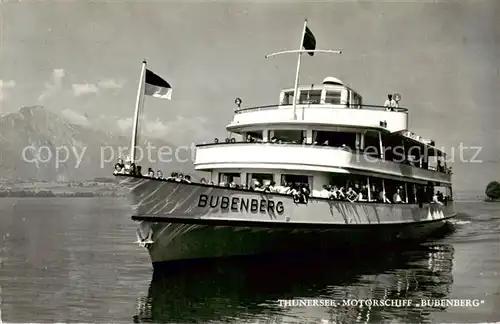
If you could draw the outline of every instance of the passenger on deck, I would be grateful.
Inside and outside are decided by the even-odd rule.
[[[294,183],[291,192],[293,199],[295,203],[306,203],[307,205],[308,199],[308,195],[306,195],[307,191],[307,190],[304,186],[297,183]]]
[[[211,186],[214,186],[214,182],[212,181],[211,180],[208,184]]]
[[[438,201],[443,202],[444,202],[444,197],[443,193],[442,193],[439,191],[437,191],[436,196],[437,194]]]
[[[265,191],[270,192],[277,192],[278,190],[276,186],[276,185],[275,181],[271,181],[271,182],[265,189]]]
[[[292,189],[289,183],[285,182],[284,181],[282,185],[279,189],[279,193],[284,194],[290,194],[292,190]]]
[[[200,181],[201,184],[206,184],[206,179],[205,178],[201,178]]]
[[[350,201],[350,202],[354,202],[358,196],[358,193],[355,191],[354,191],[352,187],[349,187],[348,191],[346,193],[346,199]]]
[[[291,191],[290,189],[290,194],[293,196],[294,202],[300,202],[301,194],[300,189],[296,183],[295,182],[292,186]]]
[[[135,175],[138,176],[142,176],[142,167],[140,166],[136,166],[136,171]]]
[[[435,193],[432,198],[432,202],[435,203],[440,204],[438,205],[442,205],[444,204],[440,201],[439,200],[438,194],[436,193]]]
[[[130,158],[127,158],[124,165],[124,171],[126,174],[130,173],[131,163]]]
[[[237,187],[235,182],[233,181],[232,180],[229,184],[229,187],[232,188],[236,188]]]
[[[120,168],[120,170],[121,168],[124,173],[125,169],[125,166],[123,162],[123,159],[121,158],[120,157],[115,165],[115,170],[117,169],[116,167],[119,166]]]
[[[305,201],[307,204],[307,201],[310,195],[311,195],[311,191],[308,184],[302,184],[301,189],[302,192],[304,196],[306,201]]]
[[[398,105],[396,101],[393,98],[392,94],[388,94],[388,99],[385,101],[384,106],[385,108],[386,106],[386,111],[395,111],[395,109]]]
[[[130,165],[129,172],[130,175],[134,175],[135,177],[136,173],[136,167],[135,163],[131,163]]]
[[[338,189],[337,194],[339,200],[345,200],[347,199],[345,191],[345,188],[343,186]]]
[[[157,170],[156,178],[159,179],[164,179],[163,176],[163,174],[161,170]]]
[[[189,175],[185,175],[184,177],[184,181],[182,182],[188,183],[192,183],[191,178],[191,176]]]
[[[445,171],[444,166],[442,164],[441,160],[438,160],[437,163],[437,171],[440,172],[444,173]]]
[[[325,198],[329,199],[331,196],[331,192],[328,187],[328,185],[323,185],[322,190],[319,191],[315,193],[316,196],[321,198]]]
[[[254,183],[254,190],[257,191],[264,191],[264,187],[263,189],[262,186],[258,180],[257,179]]]
[[[175,179],[176,182],[183,182],[184,180],[184,175],[181,173],[179,173]]]
[[[123,174],[125,173],[124,166],[123,167],[119,162],[115,164],[115,166],[113,174]]]
[[[396,192],[395,194],[394,192],[393,198],[393,202],[396,203],[404,203],[401,197],[401,190],[398,188]]]
[[[148,169],[148,172],[146,176],[152,178],[154,178],[155,173],[154,172],[152,168],[150,166]]]
[[[276,137],[272,137],[271,142],[273,143],[277,143],[277,138]]]
[[[361,190],[360,190],[356,199],[356,201],[368,201],[367,190],[367,185],[363,186]]]
[[[337,186],[335,185],[332,187],[330,187],[330,194],[329,198],[332,199],[339,199],[339,190]]]

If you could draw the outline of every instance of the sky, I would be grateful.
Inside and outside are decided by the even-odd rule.
[[[431,138],[448,153],[454,152],[454,189],[483,191],[488,182],[500,178],[500,0],[438,1],[354,1],[296,2],[272,1],[266,2],[80,1],[4,1],[0,2],[0,110],[2,114],[18,111],[22,106],[42,105],[47,109],[60,113],[73,122],[109,130],[130,129],[142,60],[147,59],[149,68],[169,82],[173,87],[172,101],[147,97],[145,105],[145,132],[157,134],[176,144],[210,141],[215,137],[227,137],[225,127],[232,119],[235,97],[243,98],[243,106],[277,104],[280,89],[293,87],[297,56],[287,55],[266,59],[265,54],[287,49],[298,49],[304,18],[317,39],[317,49],[342,49],[343,55],[326,55],[304,56],[301,68],[301,84],[318,84],[327,76],[338,77],[362,94],[365,104],[383,104],[388,93],[400,92],[402,96],[401,106],[409,108],[409,129],[424,137]]]

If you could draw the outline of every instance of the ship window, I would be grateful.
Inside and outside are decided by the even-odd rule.
[[[278,141],[282,140],[281,141],[285,143],[302,143],[302,141],[304,137],[303,131],[301,130],[274,130],[274,138]]]
[[[321,90],[301,90],[300,93],[299,100],[299,104],[319,104],[321,100]]]
[[[325,103],[329,104],[340,105],[341,103],[341,92],[339,91],[328,91],[326,92]]]
[[[380,156],[380,144],[379,140],[378,133],[374,132],[366,132],[364,138],[364,152],[369,155],[377,157]]]
[[[236,184],[241,184],[241,178],[239,173],[220,173],[219,176],[219,183],[229,184],[229,183],[233,182]]]
[[[250,138],[254,139],[255,140],[262,140],[263,138],[263,132],[261,131],[249,131],[251,132],[247,132],[247,137],[250,136]]]
[[[281,178],[281,182],[282,184],[286,182],[286,183],[291,184],[304,184],[309,185],[309,176],[305,175],[284,174],[282,174]]]
[[[292,91],[293,92],[288,92],[284,93],[284,95],[281,103],[279,104],[284,105],[291,105],[293,104],[294,92]]]
[[[361,96],[357,95],[359,94],[353,93],[352,104],[352,106],[356,108],[360,108],[360,107],[362,104],[362,100]]]
[[[262,186],[268,185],[274,180],[274,176],[273,174],[259,173],[253,173],[251,176],[251,181],[249,185],[252,186],[254,186],[256,181],[258,181]]]
[[[317,131],[313,131],[313,137],[315,138],[315,142],[319,145],[323,145],[335,147],[341,147],[345,144],[349,149],[354,150],[356,146],[356,133],[352,132],[339,132]]]

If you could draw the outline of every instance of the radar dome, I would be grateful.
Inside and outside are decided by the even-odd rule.
[[[327,77],[323,80],[323,84],[326,85],[328,84],[333,85],[343,85],[343,82],[337,78],[333,77],[329,76],[331,77]]]

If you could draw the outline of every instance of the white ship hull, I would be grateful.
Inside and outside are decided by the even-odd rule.
[[[133,219],[141,222],[138,232],[138,241],[148,249],[153,264],[167,261],[293,251],[378,242],[385,243],[395,241],[424,239],[438,230],[451,218],[455,216],[452,202],[446,205],[428,204],[423,206],[402,204],[355,203],[322,199],[310,199],[307,204],[296,203],[291,196],[195,184],[191,184],[125,176],[119,176],[122,185],[130,189],[134,212]]]

